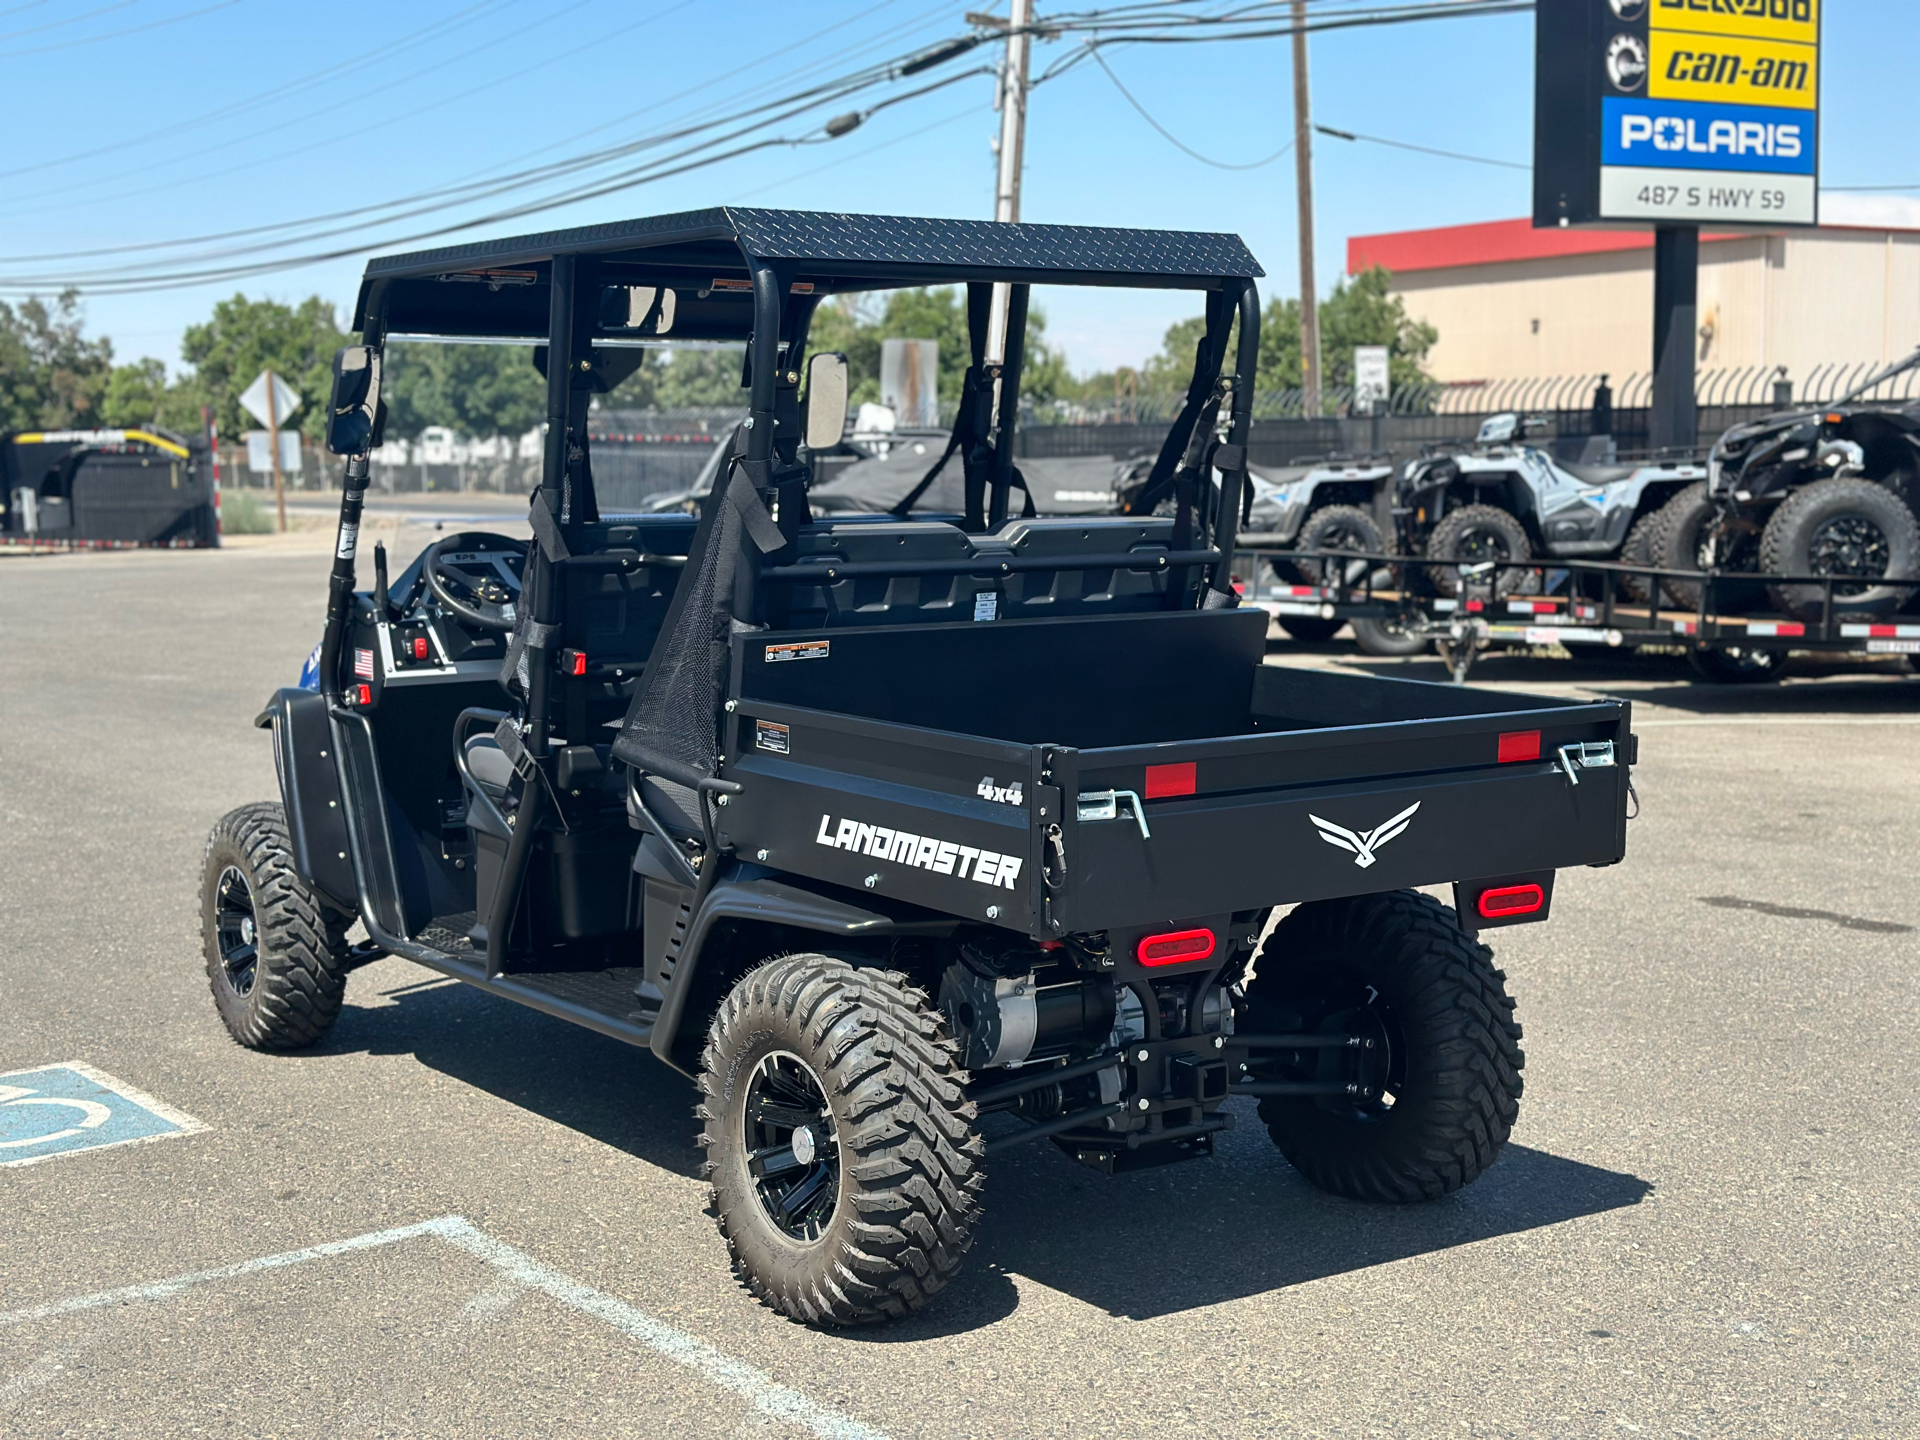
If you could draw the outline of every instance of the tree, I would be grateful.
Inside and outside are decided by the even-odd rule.
[[[468,344],[402,344],[385,347],[381,394],[388,407],[387,434],[393,438],[414,438],[428,425],[443,425],[462,435],[478,437],[523,433],[541,422],[546,411],[546,382],[533,363],[533,347]]]
[[[1391,293],[1391,276],[1378,265],[1339,283],[1319,311],[1326,384],[1351,384],[1353,346],[1386,345],[1390,352],[1390,374],[1395,387],[1425,380],[1424,359],[1439,335],[1434,327],[1407,316],[1402,299]],[[1267,304],[1261,318],[1257,390],[1270,391],[1299,387],[1304,382],[1300,306],[1296,299],[1275,299]],[[1191,377],[1197,344],[1204,331],[1204,317],[1196,316],[1176,322],[1166,331],[1161,352],[1148,360],[1138,373],[1140,394],[1163,396],[1183,393]],[[1110,394],[1114,388],[1113,375],[1098,375],[1081,383],[1087,394]],[[1228,363],[1238,352],[1238,321],[1236,316],[1228,338]]]
[[[38,299],[25,300],[17,308],[0,301],[0,429],[66,428],[97,423],[99,400],[106,390],[113,357],[109,339],[87,340],[82,332],[83,318],[77,295],[68,290],[50,305]]]
[[[314,295],[294,307],[270,300],[251,300],[238,293],[229,300],[218,302],[210,321],[187,328],[182,343],[182,358],[195,368],[194,388],[213,409],[216,427],[223,436],[236,437],[258,425],[238,404],[238,396],[265,369],[272,369],[302,394],[304,403],[297,416],[297,427],[317,442],[324,437],[326,398],[331,391],[331,364],[335,351],[349,339],[337,326],[333,305]]]
[[[938,396],[941,409],[958,404],[971,352],[964,291],[956,287],[933,289],[921,287],[887,291],[884,301],[868,293],[829,298],[816,312],[810,332],[809,352],[838,351],[848,356],[851,404],[879,401],[882,343],[888,339],[930,339],[938,342]],[[1035,306],[1029,309],[1021,387],[1023,398],[1045,404],[1070,392],[1073,384],[1064,356],[1045,343],[1045,313]]]

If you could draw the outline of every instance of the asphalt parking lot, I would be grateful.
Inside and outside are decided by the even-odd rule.
[[[354,974],[340,1023],[316,1051],[278,1058],[238,1049],[215,1018],[199,954],[194,893],[205,832],[226,809],[276,793],[269,745],[250,722],[273,687],[292,682],[321,627],[326,550],[291,537],[223,551],[0,559],[0,1087],[51,1098],[50,1067],[76,1061],[121,1089],[64,1102],[88,1118],[152,1100],[146,1134],[0,1170],[0,1432],[10,1435],[463,1436],[1783,1436],[1920,1436],[1919,1166],[1920,680],[1892,668],[1814,670],[1775,689],[1694,688],[1677,661],[1487,660],[1476,681],[1622,694],[1636,701],[1641,809],[1624,866],[1562,875],[1552,921],[1495,936],[1527,1029],[1527,1091],[1513,1145],[1478,1186],[1421,1209],[1370,1208],[1310,1191],[1246,1112],[1215,1160],[1107,1180],[1038,1145],[998,1160],[969,1270],[932,1313],[886,1330],[825,1334],[779,1320],[732,1282],[697,1179],[692,1087],[645,1054],[387,959]],[[386,530],[402,563],[433,533],[396,506]],[[1275,663],[1352,664],[1339,648],[1274,646]]]

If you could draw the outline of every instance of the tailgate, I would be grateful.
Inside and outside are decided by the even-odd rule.
[[[1056,783],[1083,803],[1066,807],[1067,884],[1051,893],[1051,918],[1069,931],[1103,930],[1331,897],[1619,861],[1625,853],[1630,707],[1623,701],[1566,702],[1421,685],[1386,695],[1387,709],[1479,709],[1478,713],[1102,750],[1048,752]],[[1347,686],[1407,685],[1357,676],[1312,681],[1319,698],[1338,698]],[[1149,833],[1143,833],[1130,798],[1103,804],[1108,791],[1139,795]]]

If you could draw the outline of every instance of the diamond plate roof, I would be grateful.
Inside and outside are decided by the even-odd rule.
[[[897,283],[1003,277],[982,272],[1017,272],[1038,282],[1149,285],[1263,276],[1264,272],[1238,236],[1227,233],[1172,231],[721,207],[491,241],[373,259],[366,268],[367,281],[503,266],[534,265],[566,253],[645,263],[651,250],[701,250],[726,241],[747,257],[793,262],[826,278]]]

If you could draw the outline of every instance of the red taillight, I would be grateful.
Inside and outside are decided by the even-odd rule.
[[[1149,967],[1165,966],[1204,959],[1212,955],[1215,945],[1215,935],[1206,928],[1144,937],[1139,943],[1136,951],[1139,964]]]
[[[1194,795],[1197,788],[1197,770],[1196,761],[1150,766],[1146,767],[1144,795],[1147,800]]]
[[[1537,912],[1546,905],[1544,889],[1540,884],[1530,883],[1491,889],[1481,893],[1475,906],[1482,918],[1496,919]]]
[[[1534,730],[1522,732],[1508,732],[1498,735],[1497,763],[1510,763],[1539,760],[1541,752],[1541,731]]]

